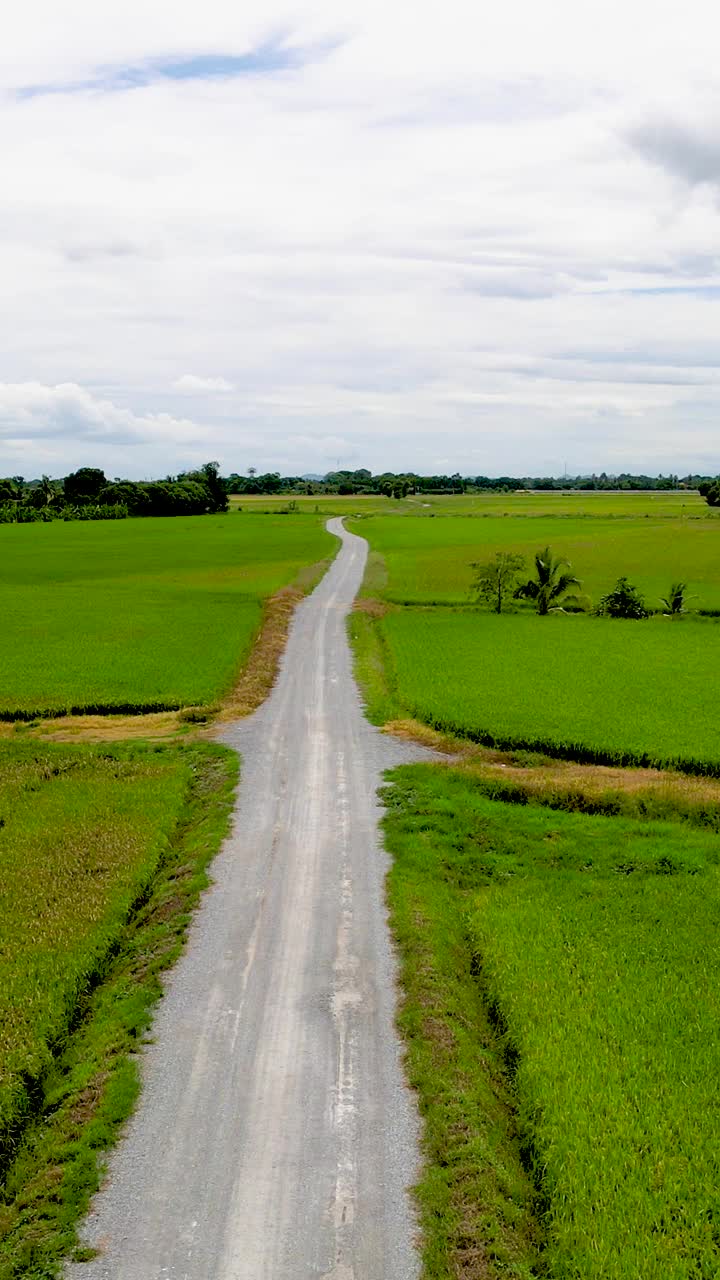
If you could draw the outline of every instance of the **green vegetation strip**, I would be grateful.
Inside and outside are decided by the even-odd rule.
[[[720,776],[720,746],[717,731],[720,704],[711,677],[720,660],[720,629],[713,624],[659,619],[642,622],[624,622],[575,616],[496,615],[458,611],[404,610],[391,612],[378,623],[390,671],[386,678],[397,708],[442,730],[502,748],[524,748],[589,763],[669,767],[700,775]]]
[[[372,723],[380,726],[397,717],[400,711],[394,687],[394,666],[378,618],[360,610],[350,613],[348,620],[348,632],[354,656],[354,674],[362,692],[366,714]]]
[[[406,1071],[410,1084],[417,1090],[423,1123],[424,1172],[416,1190],[420,1208],[424,1280],[490,1280],[501,1276],[525,1280],[536,1275],[541,1234],[535,1212],[537,1194],[522,1164],[514,1100],[505,1069],[502,1040],[492,1024],[473,972],[473,958],[463,913],[466,889],[434,859],[429,837],[419,835],[407,788],[395,786],[384,793],[389,810],[385,823],[387,847],[395,857],[388,884],[392,928],[400,954],[402,999],[398,1024],[407,1046]]]
[[[227,830],[237,772],[237,756],[219,747],[55,747],[26,744],[0,747],[0,1026],[0,1152],[3,1180],[0,1196],[0,1280],[55,1278],[62,1258],[76,1245],[75,1224],[86,1209],[101,1172],[99,1157],[133,1107],[139,1083],[133,1054],[149,1024],[150,1009],[160,994],[159,974],[179,953],[189,913],[206,881],[205,869]]]
[[[3,625],[0,640],[0,720],[28,720],[61,714],[138,713],[211,703],[227,693],[250,650],[261,622],[263,601],[296,578],[302,569],[334,553],[337,544],[316,515],[252,516],[235,512],[228,515],[90,523],[61,523],[0,526],[0,583],[3,599]]]
[[[394,771],[387,794],[386,842],[395,859],[389,882],[392,919],[401,952],[404,999],[402,1025],[409,1042],[410,1070],[425,1114],[428,1166],[419,1189],[427,1241],[424,1274],[434,1279],[546,1275],[558,1280],[709,1280],[720,1272],[720,1162],[715,1131],[720,1054],[720,988],[717,977],[720,882],[718,837],[679,825],[549,812],[537,807],[509,807],[487,799],[467,775],[434,766],[411,766]],[[497,1051],[477,1006],[491,1022],[503,1049],[505,1072],[498,1083]],[[535,1203],[520,1175],[524,1166],[535,1187]],[[533,1207],[539,1226],[534,1236],[528,1217]],[[476,1254],[465,1252],[475,1231]]]

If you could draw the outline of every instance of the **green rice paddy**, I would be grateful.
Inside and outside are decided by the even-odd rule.
[[[231,499],[232,505],[246,511],[283,511],[293,502],[299,511],[349,515],[360,514],[431,516],[456,515],[533,517],[542,516],[627,517],[664,516],[694,518],[707,516],[708,508],[703,498],[693,491],[538,491],[521,492],[411,495],[403,499],[363,494],[348,495],[328,494],[281,496],[257,495],[237,495]]]
[[[426,1162],[418,1190],[423,1227],[424,1280],[521,1277],[529,1280],[707,1280],[720,1274],[720,1165],[716,1133],[720,990],[716,975],[720,912],[720,845],[716,834],[681,827],[682,803],[666,823],[567,814],[558,795],[550,813],[528,792],[516,806],[490,800],[479,763],[479,777],[429,765],[396,771],[388,793],[387,842],[394,859],[389,894],[405,993],[400,1019],[424,1119]],[[720,523],[703,505],[660,494],[654,510],[647,496],[551,495],[518,512],[526,497],[514,496],[493,508],[366,517],[351,524],[372,546],[362,595],[382,602],[353,614],[350,629],[369,712],[377,723],[408,716],[477,742],[593,763],[649,765],[720,777],[720,704],[714,681],[720,657],[720,625],[695,611],[720,609]],[[545,545],[571,562],[590,607],[624,574],[658,612],[673,580],[687,582],[689,614],[630,622],[579,614],[536,616],[530,603],[515,603],[500,617],[470,603],[471,564],[507,550],[531,557]],[[566,807],[582,807],[582,774],[576,782]]]
[[[264,599],[294,579],[300,570],[332,554],[337,544],[316,515],[264,516],[231,515],[68,524],[7,525],[0,527],[0,586],[3,602],[3,625],[0,635],[0,718],[32,718],[43,713],[156,710],[210,702],[227,691],[250,649],[259,626]]]
[[[467,1275],[549,1277],[553,1280],[707,1280],[720,1274],[720,1157],[716,1131],[720,1069],[720,986],[717,975],[720,928],[720,846],[716,836],[667,823],[644,823],[507,806],[487,799],[468,776],[435,766],[411,766],[393,773],[385,831],[394,860],[389,887],[393,922],[400,945],[405,1002],[401,1018],[409,1042],[410,1066],[427,1119],[426,1144],[429,1160],[420,1187],[426,1231],[425,1276],[436,1278]],[[483,1027],[472,1002],[479,997],[495,1028],[495,1040]],[[467,1201],[467,1187],[480,1188],[493,1213]],[[465,1223],[471,1219],[474,1233],[473,1272]],[[444,991],[433,988],[435,967],[442,966]],[[538,1230],[517,1230],[533,1212]],[[510,1084],[512,1103],[501,1090],[500,1075]],[[477,1085],[471,1086],[473,1036]],[[445,937],[452,939],[453,955],[444,956]],[[534,1194],[529,1193],[522,1173],[529,1173]],[[473,1097],[486,1100],[478,1112]]]
[[[31,1110],[35,1091],[65,1038],[84,993],[99,974],[132,907],[152,879],[180,815],[191,774],[191,761],[182,751],[50,746],[0,743],[0,1072],[0,1170],[13,1148],[15,1131]]]
[[[139,1093],[138,1050],[149,1027],[152,1008],[161,994],[160,975],[180,953],[190,912],[207,883],[206,868],[228,828],[238,770],[236,753],[207,743],[178,746],[58,746],[35,742],[0,743],[0,1280],[54,1280],[65,1274],[64,1259],[86,1260],[90,1254],[77,1239],[76,1228],[104,1174],[103,1152],[116,1141]]]
[[[412,609],[388,613],[380,622],[394,695],[401,710],[438,728],[500,746],[523,746],[574,759],[611,763],[682,763],[703,772],[720,770],[720,698],[713,675],[720,663],[720,627],[714,621],[698,622],[657,618],[638,623],[580,616],[499,615],[441,609]]]
[[[646,598],[649,608],[657,610],[672,581],[686,580],[692,608],[720,609],[720,521],[703,502],[700,509],[692,506],[693,518],[646,515],[598,514],[595,518],[558,515],[472,517],[468,515],[432,518],[393,516],[350,522],[350,527],[367,539],[373,552],[382,557],[384,567],[369,579],[364,592],[397,603],[468,603],[472,578],[471,562],[491,559],[497,551],[510,551],[526,556],[529,577],[534,552],[549,545],[555,554],[568,559],[590,603],[596,603],[622,574],[628,576]]]

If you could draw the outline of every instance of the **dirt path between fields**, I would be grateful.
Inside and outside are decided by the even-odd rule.
[[[378,839],[376,790],[385,767],[429,754],[380,734],[364,718],[352,672],[344,622],[363,575],[368,545],[332,519],[327,527],[343,538],[343,549],[316,591],[297,607],[276,687],[255,715],[223,729],[221,739],[243,753],[243,769],[234,832],[213,865],[214,887],[206,894],[191,930],[189,946],[173,972],[143,1059],[144,1093],[126,1136],[111,1158],[108,1184],[96,1199],[83,1237],[102,1251],[95,1261],[66,1269],[75,1280],[415,1280],[419,1273],[414,1220],[407,1192],[417,1170],[417,1124],[412,1097],[404,1084],[394,1025],[395,969],[387,932],[383,888],[386,859]]]

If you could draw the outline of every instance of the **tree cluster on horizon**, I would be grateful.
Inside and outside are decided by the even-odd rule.
[[[25,523],[56,519],[121,519],[130,516],[166,516],[203,514],[227,511],[229,504],[227,485],[221,476],[218,462],[208,462],[196,470],[150,482],[137,482],[117,478],[111,481],[100,468],[82,467],[58,481],[43,475],[40,480],[26,481],[20,475],[0,480],[0,523],[16,522]]]
[[[229,492],[240,495],[293,495],[331,493],[343,495],[383,495],[396,498],[426,494],[448,495],[469,492],[504,492],[581,490],[628,491],[694,489],[710,478],[691,474],[685,476],[633,474],[625,472],[615,475],[604,472],[600,474],[556,477],[462,475],[458,472],[451,474],[421,475],[415,472],[373,474],[369,469],[330,471],[320,478],[308,476],[283,476],[278,472],[259,474],[251,467],[246,474],[232,473],[226,480]]]
[[[259,473],[251,466],[243,475],[235,471],[223,477],[217,462],[209,462],[196,469],[150,481],[135,481],[116,477],[110,480],[99,467],[82,467],[58,480],[47,476],[27,481],[21,476],[0,478],[0,523],[58,519],[114,519],[130,516],[165,516],[214,513],[229,510],[229,496],[309,496],[326,494],[384,496],[395,499],[428,495],[456,495],[466,493],[504,493],[578,491],[624,491],[699,490],[711,506],[720,505],[720,479],[690,474],[683,477],[624,473],[569,477],[463,476],[459,473],[424,475],[414,472],[374,474],[366,468],[330,471],[323,476],[282,476],[279,472]]]

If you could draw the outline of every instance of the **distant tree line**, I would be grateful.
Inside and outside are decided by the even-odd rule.
[[[233,472],[223,478],[217,462],[209,462],[197,469],[152,481],[133,481],[120,478],[109,479],[100,468],[82,467],[61,479],[42,478],[27,481],[21,476],[0,478],[0,523],[61,519],[117,519],[132,516],[169,516],[222,512],[228,509],[230,495],[377,495],[395,499],[468,493],[593,490],[618,491],[699,489],[711,506],[720,505],[720,478],[700,476],[609,474],[569,477],[462,476],[458,473],[426,475],[386,472],[375,474],[366,469],[332,471],[322,476],[283,476],[278,472],[258,473],[252,466],[243,474]]]
[[[21,475],[0,479],[0,523],[25,523],[57,519],[72,520],[122,519],[132,516],[163,516],[192,515],[227,511],[229,504],[227,483],[220,475],[218,462],[208,462],[198,469],[161,480],[138,482],[120,479],[109,480],[100,468],[83,467],[59,480],[44,476],[39,480],[26,481]]]
[[[577,477],[462,476],[458,473],[430,475],[386,472],[375,474],[366,469],[333,471],[321,476],[283,476],[278,472],[259,474],[251,467],[246,474],[232,473],[227,479],[228,492],[241,495],[292,495],[329,493],[344,495],[384,495],[395,499],[426,494],[436,495],[481,492],[492,492],[593,490],[622,491],[697,489],[702,482],[713,483],[710,478],[697,475],[688,475],[681,478],[676,475],[658,476],[603,473]]]

